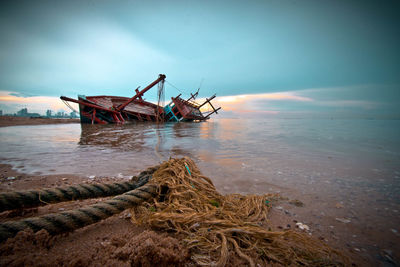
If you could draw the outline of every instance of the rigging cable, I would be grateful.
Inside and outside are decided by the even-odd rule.
[[[159,110],[161,106],[163,108],[165,105],[164,80],[162,81],[158,83],[157,102],[158,107],[156,113],[156,117],[157,123],[160,122],[162,122],[164,119],[164,112]]]
[[[63,100],[62,100],[66,106],[72,110],[73,112],[78,113],[67,101]]]
[[[164,81],[166,82],[171,86],[179,91],[180,93],[185,94],[187,94],[181,90],[166,80]]]

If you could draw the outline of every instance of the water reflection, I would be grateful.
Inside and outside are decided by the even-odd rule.
[[[150,134],[147,132],[150,130],[142,129],[137,129],[142,127],[132,127],[132,125],[121,126],[117,125],[100,125],[96,124],[92,125],[88,124],[81,124],[81,131],[80,140],[78,144],[81,146],[93,146],[107,148],[111,148],[116,149],[122,151],[132,151],[141,152],[146,144]]]
[[[87,124],[81,125],[81,133],[77,149],[81,151],[89,150],[93,153],[105,153],[109,150],[121,157],[134,158],[137,160],[149,162],[151,161],[155,164],[162,160],[166,160],[170,157],[178,157],[187,156],[192,158],[196,158],[196,147],[199,142],[192,142],[200,137],[199,127],[203,123],[175,123],[157,124],[145,122],[140,123],[121,125],[93,125]],[[121,162],[115,162],[115,164],[120,166]],[[91,157],[97,157],[102,155],[94,155]],[[110,162],[116,161],[113,157]]]
[[[173,133],[176,138],[189,138],[187,137],[193,138],[197,138],[201,135],[200,134],[198,130],[200,125],[205,123],[203,122],[200,122],[196,123],[170,123],[165,125],[168,127],[172,126]]]

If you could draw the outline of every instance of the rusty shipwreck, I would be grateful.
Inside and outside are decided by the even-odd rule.
[[[136,94],[132,97],[110,96],[105,95],[97,96],[87,96],[79,95],[77,100],[64,96],[59,97],[69,106],[68,102],[73,102],[79,104],[79,110],[81,123],[102,124],[116,123],[120,124],[133,121],[145,121],[164,122],[173,121],[177,122],[184,121],[204,121],[210,118],[211,115],[218,112],[221,108],[215,108],[211,102],[215,98],[215,94],[200,104],[195,101],[198,91],[188,99],[183,99],[180,95],[171,98],[171,102],[164,106],[160,105],[160,99],[163,95],[164,88],[164,84],[166,77],[164,74],[160,74],[158,78],[146,87],[139,91],[139,87],[135,90]],[[157,84],[158,86],[158,105],[144,100],[143,95]],[[207,104],[212,109],[207,112],[202,112],[201,108]]]

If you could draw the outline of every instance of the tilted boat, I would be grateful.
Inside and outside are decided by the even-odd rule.
[[[101,124],[116,123],[123,123],[131,121],[149,121],[162,122],[173,121],[177,122],[184,121],[203,121],[209,119],[212,114],[217,113],[222,108],[215,108],[210,101],[215,98],[215,95],[206,99],[206,101],[200,104],[194,101],[198,93],[192,94],[190,98],[185,100],[180,95],[171,98],[171,102],[164,107],[147,101],[142,98],[145,93],[153,87],[158,84],[158,103],[160,103],[160,96],[163,95],[164,85],[166,76],[160,73],[159,77],[145,88],[140,91],[136,88],[136,93],[132,98],[117,96],[109,96],[105,95],[97,96],[87,96],[79,95],[77,99],[61,96],[60,98],[69,106],[68,102],[78,103],[81,123]],[[205,113],[200,110],[205,104],[209,104],[213,111]]]

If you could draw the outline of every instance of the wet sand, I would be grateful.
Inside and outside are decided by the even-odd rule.
[[[78,123],[81,121],[78,119],[67,119],[47,118],[36,118],[24,117],[4,116],[0,116],[0,127],[12,126],[25,125],[34,125],[51,124],[55,124],[74,123]]]
[[[67,234],[50,237],[47,232],[43,231],[35,233],[28,231],[21,232],[16,236],[0,244],[0,266],[98,266],[102,265],[113,266],[130,266],[134,259],[137,265],[140,261],[144,266],[149,259],[153,262],[162,261],[161,256],[163,249],[168,251],[168,256],[174,258],[169,262],[176,264],[188,261],[185,251],[178,240],[161,233],[155,233],[142,227],[136,226],[130,221],[129,211],[128,210],[107,219]],[[100,182],[97,178],[91,179],[72,175],[52,176],[30,176],[16,172],[8,165],[0,165],[0,192],[55,187],[61,187],[81,183],[87,184],[96,183],[111,183],[123,180],[117,178],[109,179],[103,177]],[[7,211],[0,213],[0,222],[15,220],[73,209],[103,201],[108,198],[93,199],[73,201],[53,204],[31,209]],[[136,258],[129,258],[130,255],[136,255]]]
[[[149,258],[152,264],[158,263],[162,265],[167,261],[175,265],[193,265],[180,237],[137,226],[130,221],[130,215],[128,210],[107,219],[67,234],[51,237],[44,231],[35,233],[28,231],[21,232],[16,236],[0,244],[0,266],[52,266],[56,265],[67,266],[97,266],[101,265],[128,266],[142,263],[145,267]],[[110,183],[124,180],[116,178],[97,178],[91,179],[74,175],[41,175],[33,176],[20,173],[12,169],[10,165],[0,164],[0,192],[56,187],[61,187],[81,183]],[[0,213],[0,222],[15,220],[73,209],[97,203],[108,198],[99,198],[58,203],[25,210],[7,211]],[[272,208],[269,215],[268,227],[275,231],[281,231],[287,229],[294,229],[298,231],[303,231],[295,227],[297,222],[292,215],[304,208],[300,202],[287,199],[283,199]],[[371,265],[367,260],[358,257],[351,249],[334,242],[333,234],[328,232],[324,233],[320,232],[313,237],[326,241],[331,240],[328,244],[342,250],[352,258],[352,262],[360,266]],[[230,261],[231,265],[241,265],[241,260],[233,256]]]

